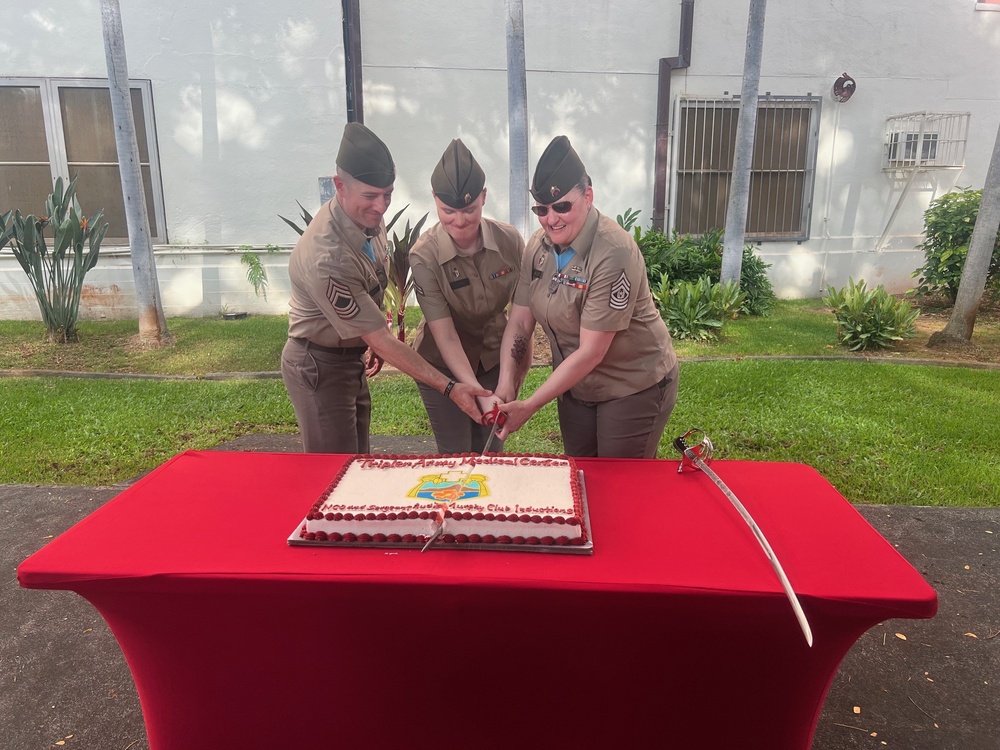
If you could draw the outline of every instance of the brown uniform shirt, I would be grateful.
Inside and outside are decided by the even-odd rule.
[[[448,368],[425,322],[451,317],[466,355],[474,371],[480,366],[487,371],[498,365],[500,360],[499,352],[507,320],[506,309],[513,296],[517,283],[524,247],[523,239],[511,225],[484,218],[481,222],[482,250],[469,257],[460,254],[443,226],[437,224],[420,237],[409,254],[417,299],[425,319],[420,325],[414,344],[415,351],[437,367]]]
[[[528,241],[514,300],[516,304],[528,306],[551,342],[554,368],[579,348],[580,329],[617,332],[602,362],[569,392],[580,401],[600,402],[631,395],[658,383],[677,363],[669,333],[650,294],[644,260],[633,238],[613,220],[592,209],[581,232],[572,245],[576,253],[561,273],[557,271],[555,252],[543,229],[538,231]]]
[[[368,236],[346,214],[336,200],[332,199],[323,206],[300,238],[292,252],[289,264],[291,287],[289,322],[289,336],[308,339],[318,345],[330,347],[365,347],[362,336],[386,326],[385,316],[381,309],[388,276],[388,246],[384,223],[371,238],[376,264],[371,261],[362,248]]]

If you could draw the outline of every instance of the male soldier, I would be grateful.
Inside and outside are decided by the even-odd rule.
[[[390,203],[395,175],[394,163],[387,147],[373,132],[359,123],[349,123],[345,128],[336,162],[335,198],[322,207],[293,249],[289,267],[291,290],[288,339],[282,353],[282,375],[296,414],[305,452],[368,453],[371,404],[367,376],[378,371],[382,359],[421,382],[450,397],[471,418],[479,420],[481,413],[474,397],[491,395],[486,389],[450,380],[390,333],[381,306],[387,282],[389,256],[384,217]],[[369,346],[372,351],[368,372],[363,358]]]

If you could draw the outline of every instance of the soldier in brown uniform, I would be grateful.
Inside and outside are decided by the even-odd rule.
[[[487,390],[446,377],[389,332],[381,307],[388,276],[388,246],[383,217],[390,203],[395,175],[394,163],[385,144],[365,126],[350,122],[345,128],[337,159],[336,196],[321,208],[292,251],[289,268],[291,291],[288,339],[282,353],[281,372],[296,414],[306,452],[368,453],[371,405],[364,355],[370,346],[376,361],[370,371],[376,371],[382,359],[448,397],[472,419],[481,416],[476,397],[490,396]]]
[[[593,207],[593,188],[584,166],[566,136],[558,136],[548,146],[537,165],[530,190],[537,204],[532,208],[542,227],[528,242],[504,340],[501,373],[496,395],[508,417],[500,438],[518,429],[542,406],[557,397],[560,425],[566,454],[576,456],[653,458],[676,400],[679,368],[668,331],[651,297],[643,258],[631,235]],[[513,387],[529,364],[524,356],[525,342],[530,340],[536,319],[546,333],[552,349],[554,372],[531,396],[521,401],[513,401]]]
[[[422,235],[409,254],[417,298],[424,316],[414,343],[415,350],[448,378],[493,390],[499,378],[500,347],[506,323],[506,310],[516,287],[524,246],[522,237],[512,226],[482,216],[487,193],[484,172],[464,143],[456,139],[447,147],[430,180],[439,222]],[[482,452],[491,429],[469,418],[452,402],[430,386],[418,385],[441,453]],[[492,409],[494,398],[479,400],[483,411]],[[494,441],[490,450],[501,451],[503,442]]]

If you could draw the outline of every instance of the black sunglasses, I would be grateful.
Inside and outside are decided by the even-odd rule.
[[[563,201],[547,205],[535,205],[531,207],[531,211],[536,215],[540,217],[546,216],[548,214],[550,207],[556,214],[567,214],[572,208],[575,202],[567,201]]]

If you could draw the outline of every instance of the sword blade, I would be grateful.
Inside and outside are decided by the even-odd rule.
[[[486,442],[482,451],[482,454],[488,453],[496,436],[499,427],[499,419],[494,420],[488,439]]]
[[[805,614],[797,597],[777,557],[759,526],[736,496],[716,473],[690,448],[685,448],[684,453],[702,472],[706,474],[723,493],[740,514],[752,531],[763,549],[779,579],[786,596],[790,603],[808,645],[812,648],[813,642],[812,632]]]

